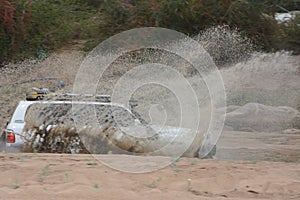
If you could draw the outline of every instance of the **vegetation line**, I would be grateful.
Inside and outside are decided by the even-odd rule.
[[[0,0],[0,65],[13,60],[18,60],[31,57],[44,58],[51,52],[77,39],[88,40],[85,44],[84,50],[89,51],[100,42],[109,37],[124,30],[140,27],[163,27],[179,31],[189,35],[194,35],[212,26],[227,25],[233,29],[237,29],[251,39],[263,49],[269,51],[284,50],[291,50],[295,53],[300,53],[300,19],[299,15],[293,20],[279,25],[274,18],[276,12],[286,12],[286,10],[300,10],[300,0],[260,0],[201,0],[142,0],[138,1],[124,0],[101,1],[97,0]]]

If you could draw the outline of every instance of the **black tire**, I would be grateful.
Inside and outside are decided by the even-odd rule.
[[[216,148],[217,148],[215,144],[213,148],[204,158],[205,159],[210,159],[214,158],[214,157],[216,154]]]

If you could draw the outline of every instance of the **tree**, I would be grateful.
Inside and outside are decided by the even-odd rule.
[[[11,0],[0,0],[0,26],[1,24],[0,35],[0,63],[4,62],[7,59],[12,56],[13,53],[18,52],[23,43],[27,36],[27,27],[30,26],[31,19],[29,14],[30,10],[30,0],[21,0],[17,1]]]

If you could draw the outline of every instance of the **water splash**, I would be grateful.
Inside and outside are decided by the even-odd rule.
[[[227,97],[227,105],[244,105],[250,102],[263,103],[261,104],[276,106],[290,106],[299,110],[300,104],[300,84],[299,71],[300,61],[299,57],[291,56],[288,52],[266,53],[259,53],[254,51],[255,48],[247,38],[243,37],[235,30],[231,31],[225,27],[214,27],[199,34],[195,39],[203,45],[218,65],[224,81]],[[102,94],[112,94],[114,86],[121,77],[128,71],[138,65],[148,63],[161,63],[170,65],[180,72],[190,83],[194,88],[199,98],[198,102],[200,106],[201,122],[201,132],[204,133],[208,128],[211,117],[211,111],[210,94],[200,74],[185,60],[180,58],[172,53],[153,49],[141,49],[119,57],[104,73],[103,77],[98,84],[97,93]],[[179,110],[169,106],[179,104],[173,93],[156,85],[140,87],[131,97],[139,102],[140,106],[136,107],[135,110],[146,123],[152,123],[155,113],[147,112],[152,109],[151,105],[160,105],[167,114],[167,118],[162,120],[166,126],[173,126],[178,124],[178,120]],[[198,58],[199,62],[207,62],[202,58]],[[197,142],[196,146],[200,147],[201,143]],[[62,132],[58,128],[56,133]],[[176,44],[179,49],[181,44]],[[36,124],[35,127],[41,127]],[[157,115],[161,115],[159,111]],[[55,112],[61,112],[56,110]]]
[[[299,110],[300,106],[300,56],[293,56],[288,52],[277,52],[275,53],[255,53],[246,61],[237,63],[229,68],[221,70],[222,75],[225,85],[227,96],[227,105],[244,105],[247,103],[254,102],[272,106],[289,106]]]

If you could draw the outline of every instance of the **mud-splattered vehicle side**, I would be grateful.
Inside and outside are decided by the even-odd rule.
[[[191,130],[186,128],[167,126],[145,125],[138,115],[132,113],[132,111],[123,105],[109,102],[59,101],[21,101],[17,107],[9,124],[5,132],[5,139],[6,147],[21,148],[27,152],[62,153],[81,153],[104,154],[108,153],[150,155],[177,156],[197,157],[203,140],[203,133],[199,132],[193,135]],[[215,148],[208,156],[213,157],[211,153],[215,154]]]

